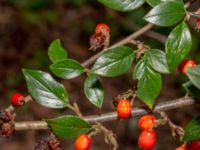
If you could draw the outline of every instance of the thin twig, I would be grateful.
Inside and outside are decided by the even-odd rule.
[[[180,139],[181,141],[184,134],[184,129],[181,127],[173,123],[170,118],[169,118],[165,112],[160,112],[161,117],[167,122],[171,130],[173,138],[174,137],[177,135],[181,138]]]
[[[191,105],[195,104],[195,100],[191,97],[184,97],[182,98],[173,100],[165,102],[162,102],[156,105],[155,106],[153,110],[153,111],[148,110],[144,108],[133,108],[132,113],[132,117],[140,116],[141,115],[148,114],[149,112],[154,113],[158,113],[162,111],[165,111],[173,109]],[[15,130],[19,131],[22,130],[40,130],[49,129],[47,123],[44,121],[26,121],[24,122],[15,122]],[[101,115],[96,115],[86,116],[82,118],[85,119],[85,120],[91,123],[102,122],[106,122],[116,120],[118,119],[116,111],[115,112],[105,113]]]

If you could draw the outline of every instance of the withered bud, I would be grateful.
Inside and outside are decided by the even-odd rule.
[[[48,146],[50,150],[61,150],[61,142],[56,138],[52,138],[54,139],[50,139],[48,142]]]
[[[104,45],[104,40],[105,38],[102,33],[97,33],[93,34],[90,38],[90,50],[93,50],[94,51],[102,49]]]
[[[9,122],[13,120],[14,119],[14,115],[13,112],[7,109],[3,110],[1,110],[0,113],[0,119],[5,122]]]
[[[1,127],[1,131],[2,135],[7,137],[11,135],[12,133],[13,135],[14,129],[14,125],[11,123],[3,123]]]

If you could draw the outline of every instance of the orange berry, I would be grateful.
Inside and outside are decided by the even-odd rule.
[[[131,112],[132,108],[131,103],[129,100],[119,100],[119,102],[117,106],[117,113],[119,118],[125,118],[123,119],[128,118],[131,116]]]
[[[192,68],[196,66],[196,62],[193,60],[186,60],[182,61],[182,62],[179,66],[178,68],[179,70],[182,74],[186,74],[186,70],[189,68]]]
[[[142,116],[139,120],[138,125],[141,129],[146,130],[152,129],[155,125],[156,124],[156,120],[157,120],[155,116],[149,115],[146,115]]]
[[[75,150],[89,150],[90,149],[92,140],[91,137],[86,134],[80,136],[76,139],[75,144]]]
[[[156,133],[154,130],[149,131],[147,130],[143,130],[139,137],[138,142],[140,148],[145,150],[149,150],[153,149],[156,143],[157,138]]]
[[[104,30],[109,33],[110,31],[110,29],[108,25],[101,23],[97,25],[95,29],[95,32],[98,33],[102,33],[103,29]]]

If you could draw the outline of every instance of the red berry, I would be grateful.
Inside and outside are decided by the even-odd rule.
[[[91,140],[90,136],[89,136],[85,134],[80,136],[76,139],[75,146],[75,150],[89,150],[91,145],[92,140]]]
[[[196,28],[199,32],[200,28],[200,18],[197,18],[196,23]]]
[[[188,144],[188,150],[200,150],[200,140],[194,140],[190,142]]]
[[[11,98],[11,102],[13,106],[19,106],[23,104],[24,100],[24,95],[20,93],[14,93]]]
[[[143,130],[139,137],[138,142],[140,148],[142,149],[149,150],[153,149],[156,143],[157,136],[156,135],[155,131],[153,130]]]
[[[117,113],[119,118],[125,118],[123,119],[128,118],[131,116],[131,112],[132,108],[131,103],[129,100],[119,100],[119,102],[117,106]]]
[[[187,150],[186,144],[184,144],[180,146],[175,149],[176,150]]]
[[[182,61],[182,62],[179,66],[178,68],[179,70],[182,74],[186,74],[186,70],[189,68],[192,68],[196,66],[196,62],[193,60],[186,60]]]
[[[141,129],[146,130],[152,129],[155,125],[156,123],[156,119],[157,121],[156,117],[155,117],[151,115],[146,115],[142,116],[139,120],[138,125]]]
[[[100,33],[105,32],[105,31],[109,33],[110,31],[110,29],[108,25],[101,23],[97,25],[95,29],[96,34],[97,33]]]

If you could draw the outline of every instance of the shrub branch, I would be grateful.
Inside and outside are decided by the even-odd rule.
[[[181,98],[165,102],[157,103],[152,111],[145,108],[133,108],[132,111],[132,117],[134,117],[150,113],[160,113],[160,112],[174,109],[186,106],[192,105],[196,103],[194,99],[191,97],[185,97]],[[26,130],[44,130],[49,129],[47,123],[44,121],[25,121],[23,122],[16,122],[14,123],[16,132],[17,131]],[[116,111],[114,112],[105,113],[101,115],[92,115],[83,117],[85,120],[91,123],[100,122],[102,123],[105,122],[116,120],[118,119]]]

